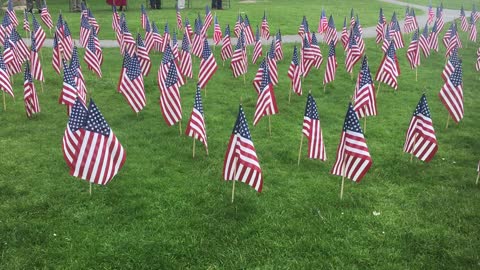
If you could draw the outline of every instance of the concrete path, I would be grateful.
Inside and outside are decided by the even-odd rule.
[[[395,0],[379,0],[381,1],[402,6],[407,6],[415,8],[417,10],[422,10],[425,14],[418,16],[416,16],[420,29],[422,29],[427,21],[428,15],[427,17],[428,9],[426,6],[421,6],[419,5],[406,3]],[[444,20],[446,24],[446,28],[450,27],[447,23],[459,17],[460,11],[458,10],[444,9]],[[282,35],[282,43],[299,43],[302,41],[298,35]],[[372,38],[376,37],[376,26],[369,27],[363,28],[363,38]],[[119,47],[116,40],[101,40],[100,43],[102,48],[112,48]],[[49,47],[53,46],[53,39],[47,39],[44,44],[44,46]],[[262,39],[262,44],[267,45],[271,44],[271,40],[266,40]],[[340,37],[342,25],[336,25],[337,30],[341,30],[337,33]],[[237,44],[237,39],[232,37],[232,44]],[[384,14],[388,21],[392,14]],[[404,21],[402,20],[400,21],[401,29],[403,30]],[[23,39],[28,44],[26,45],[30,45],[30,39]],[[208,39],[209,44],[213,44],[213,39]],[[80,44],[78,40],[75,40],[75,42],[80,48]],[[470,11],[465,11],[466,15],[470,13]],[[403,16],[403,13],[398,15]],[[321,40],[321,37],[318,39]]]

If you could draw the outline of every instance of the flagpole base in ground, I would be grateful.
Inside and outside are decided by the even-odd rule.
[[[365,115],[364,120],[364,127],[363,132],[365,135],[366,132],[367,118]]]
[[[448,129],[450,116],[448,112],[447,114],[447,118],[446,125],[445,129]]]
[[[342,176],[341,188],[340,193],[340,199],[343,200],[344,183],[345,178],[346,177]]]
[[[92,193],[92,184],[93,183],[89,182],[89,194],[91,197]]]
[[[232,204],[234,202],[235,188],[235,184],[236,180],[233,180],[232,191],[232,195],[231,200]]]
[[[303,139],[304,137],[302,132],[301,136],[301,140],[299,148],[299,152],[297,165],[299,166],[301,158],[301,152],[303,143]]]
[[[194,159],[195,157],[195,137],[193,140],[192,155]]]
[[[271,137],[272,136],[271,127],[271,115],[269,115],[268,118],[269,132],[269,136]]]
[[[376,94],[375,93],[375,97],[378,97],[378,92],[379,94],[380,90],[381,83],[379,82]]]
[[[2,91],[3,99],[3,106],[5,112],[6,110],[6,102],[5,95],[5,91]]]
[[[480,172],[477,176],[476,180],[476,184],[477,186],[480,178]]]

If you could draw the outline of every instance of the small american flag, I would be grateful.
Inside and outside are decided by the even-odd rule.
[[[132,110],[136,113],[140,112],[146,105],[146,99],[144,89],[144,83],[143,76],[141,72],[140,63],[136,55],[131,56],[131,57],[127,54],[125,54],[123,64],[121,76],[119,82],[118,90],[124,96]]]
[[[90,35],[91,30],[91,26],[89,23],[87,18],[86,17],[82,17],[81,22],[80,31],[80,35],[79,40],[82,47],[86,47],[87,45],[88,39]]]
[[[230,30],[229,25],[227,25],[224,32],[224,36],[222,40],[221,57],[223,61],[224,61],[232,57],[233,53],[233,52],[230,35]]]
[[[446,83],[447,81],[448,83],[448,79],[453,72],[454,72],[455,68],[458,64],[460,60],[458,56],[458,47],[454,48],[448,59],[444,68],[442,72],[442,77]]]
[[[148,53],[150,53],[150,52],[153,47],[153,33],[151,29],[150,23],[151,22],[147,21],[147,25],[146,26],[144,39],[145,43],[145,46]]]
[[[28,13],[26,9],[24,11],[23,27],[24,30],[28,32],[30,32],[30,26],[28,17]]]
[[[360,26],[361,25],[357,22],[356,22],[353,27],[353,34],[356,41],[358,45],[360,52],[360,54],[363,54],[365,51],[365,44],[362,37],[362,32]]]
[[[448,57],[456,47],[461,48],[462,48],[462,46],[458,33],[456,29],[456,27],[455,25],[452,29],[452,30],[449,40],[448,38],[448,43],[446,49],[445,57]]]
[[[58,40],[57,35],[58,34],[54,33],[53,44],[52,64],[52,66],[55,72],[60,75],[60,73],[61,65],[60,67],[62,56],[61,58],[61,53],[60,48],[58,44]]]
[[[274,86],[278,84],[278,74],[277,61],[275,57],[275,47],[273,39],[272,41],[269,52],[267,54],[267,64],[269,68],[270,78]]]
[[[204,40],[201,35],[201,22],[199,22],[198,17],[195,22],[195,32],[194,37],[192,43],[191,53],[196,56],[199,57],[201,57],[203,46],[203,40]]]
[[[45,81],[41,64],[37,48],[35,34],[33,31],[31,34],[31,46],[30,59],[32,75],[34,79],[39,80],[43,82]]]
[[[220,26],[218,22],[218,18],[215,14],[214,25],[214,33],[213,38],[215,45],[217,45],[221,42],[222,38],[222,32]]]
[[[210,49],[207,39],[205,37],[204,42],[202,56],[199,69],[198,80],[198,85],[201,89],[205,88],[208,82],[216,71],[217,69],[217,64],[213,54]]]
[[[81,12],[80,15],[81,15],[80,18],[84,17],[88,17],[88,10],[85,2],[83,0],[80,5]]]
[[[29,57],[29,50],[27,46],[16,29],[12,29],[11,35],[10,38],[11,40],[14,44],[17,56],[18,56],[21,63],[25,62]]]
[[[7,68],[4,62],[3,53],[0,49],[0,89],[2,90],[11,96],[14,97],[14,95],[12,87],[8,73]]]
[[[98,34],[100,31],[100,26],[97,21],[91,10],[92,9],[88,9],[88,20],[90,24],[96,32]]]
[[[193,109],[188,122],[185,133],[188,136],[194,139],[198,140],[204,144],[208,156],[208,149],[206,129],[204,114],[200,88],[197,84],[197,87]]]
[[[68,25],[66,21],[63,21],[63,38],[61,42],[64,55],[64,56],[66,60],[70,60],[72,56],[73,45],[73,40]],[[94,32],[94,27],[93,30]]]
[[[426,23],[422,34],[419,37],[419,45],[426,59],[430,54],[430,51],[429,36],[428,24]]]
[[[400,27],[399,22],[396,16],[396,15],[395,11],[394,14],[393,14],[390,26],[390,34],[393,40],[394,40],[395,48],[396,50],[404,47],[403,35],[402,35]]]
[[[469,25],[467,21],[467,18],[466,18],[464,9],[463,4],[462,4],[460,12],[461,27],[462,31],[466,32],[467,30],[468,32]]]
[[[376,26],[376,43],[378,43],[382,42],[384,33],[385,26],[386,24],[385,17],[383,13],[383,10],[384,9],[380,8],[378,22]]]
[[[54,27],[52,18],[49,12],[48,8],[46,4],[46,2],[44,2],[42,6],[41,12],[40,17],[41,15],[41,19],[48,28],[51,29]]]
[[[32,115],[40,112],[40,108],[35,88],[30,71],[30,67],[27,61],[25,68],[24,77],[24,101],[26,113],[27,117],[32,117]]]
[[[244,182],[252,187],[258,192],[262,192],[263,183],[262,172],[253,142],[251,136],[243,109],[241,105],[240,105],[237,119],[230,138],[224,160],[223,173],[223,177],[225,181],[231,180]]]
[[[354,65],[357,63],[361,56],[361,53],[358,46],[354,36],[353,34],[353,30],[351,30],[351,31],[347,48],[347,55],[345,61],[346,69],[348,73],[352,73]]]
[[[78,51],[76,46],[75,45],[73,49],[72,58],[69,67],[73,73],[74,75],[74,79],[77,90],[78,96],[84,104],[86,104],[87,96],[87,91],[83,74],[81,70],[80,61],[78,55]]]
[[[95,29],[91,29],[93,30],[92,32],[96,54],[100,64],[100,67],[103,63],[103,53],[102,49],[100,45],[100,41],[99,40],[96,32]],[[87,45],[88,47],[88,44]],[[73,46],[72,47],[73,49]]]
[[[310,43],[311,49],[311,51],[314,57],[314,65],[316,69],[319,69],[321,65],[323,62],[323,56],[320,49],[315,33],[312,33],[311,44]]]
[[[305,28],[308,28],[308,24],[306,20],[306,18],[307,17],[303,16],[302,21],[300,25],[298,30],[298,34],[302,39],[303,41],[303,37],[305,33],[309,31]]]
[[[332,40],[329,46],[329,51],[328,55],[326,68],[323,83],[325,85],[330,82],[332,82],[335,78],[336,70],[338,65],[337,63],[335,49],[335,44]]]
[[[325,148],[321,126],[316,102],[312,95],[309,92],[307,99],[303,121],[302,134],[307,137],[308,141],[308,158],[313,159],[318,159],[324,161],[327,159],[326,155]]]
[[[122,20],[121,21],[121,52],[124,53],[128,53],[131,55],[135,52],[136,44],[135,40],[134,40],[132,35],[129,31],[126,20],[124,19]],[[123,18],[124,14],[122,14]]]
[[[64,134],[62,141],[62,149],[65,161],[70,168],[74,168],[74,162],[77,156],[77,147],[79,143],[80,139],[80,129],[84,127],[88,113],[88,111],[84,104],[78,99],[76,99],[71,111],[69,118]]]
[[[432,31],[429,36],[429,46],[431,50],[435,50],[437,53],[439,48],[438,43],[438,35],[437,22],[435,22],[432,28]]]
[[[160,84],[160,90],[161,94],[160,99],[160,105],[163,117],[168,126],[171,126],[178,122],[182,119],[182,111],[178,79],[179,79],[177,71],[173,61],[169,61],[171,62],[167,64],[162,64],[163,66],[162,70],[159,74],[162,76],[161,81],[164,82]]]
[[[170,45],[171,38],[169,29],[168,24],[167,22],[165,25],[163,39],[162,46],[160,51],[163,52],[165,51],[167,45]]]
[[[112,5],[112,28],[117,34],[121,32],[120,21],[120,17],[118,13],[117,14],[116,6],[114,5]]]
[[[288,70],[288,76],[291,80],[291,84],[293,92],[300,96],[302,95],[301,73],[301,69],[299,61],[298,53],[297,48],[298,47],[294,46],[293,54],[291,63]]]
[[[443,12],[440,8],[441,7],[437,7],[436,14],[436,19],[435,23],[437,23],[437,27],[439,33],[440,32],[443,30],[445,22],[444,23]]]
[[[21,71],[21,64],[15,54],[14,48],[14,44],[13,43],[9,37],[6,37],[5,41],[4,42],[4,51],[3,55],[4,59],[4,62],[7,68],[9,75],[11,76]]]
[[[172,53],[176,63],[178,63],[179,55],[178,48],[178,44],[176,32],[174,31],[172,35],[172,46],[171,44]]]
[[[137,34],[137,54],[143,76],[148,76],[152,66],[150,57],[143,41],[140,34]]]
[[[254,35],[247,15],[245,15],[244,23],[244,27],[245,41],[245,45],[249,45],[254,43],[255,41]]]
[[[266,115],[273,115],[278,113],[278,109],[274,92],[273,85],[270,79],[270,77],[268,65],[265,65],[262,75],[262,79],[260,88],[261,90],[258,96],[255,110],[253,124],[257,125],[261,118]]]
[[[479,20],[478,19],[480,18],[480,13],[477,11],[476,6],[477,5],[473,4],[471,15],[473,17],[474,17],[475,22]]]
[[[192,65],[192,60],[190,52],[190,47],[188,35],[187,33],[184,33],[181,50],[180,53],[180,66],[179,68],[181,73],[183,77],[193,78]]]
[[[160,34],[158,28],[155,23],[156,22],[152,22],[152,41],[153,41],[152,45],[155,50],[159,52],[160,52],[161,49],[163,44],[163,38]]]
[[[351,104],[349,104],[342,131],[339,145],[337,151],[335,163],[331,171],[332,174],[345,177],[359,183],[363,177],[370,168],[372,164],[372,160],[357,116]]]
[[[188,18],[186,18],[185,21],[185,31],[188,35],[189,39],[189,43],[191,43],[190,37],[194,34],[194,31],[193,31]]]
[[[354,102],[355,104],[354,109],[360,119],[367,116],[373,116],[377,115],[377,110],[375,94],[375,89],[368,64],[367,56],[365,55],[363,59],[361,69],[359,73],[355,87]]]
[[[258,68],[252,83],[256,91],[257,95],[261,93],[261,87],[263,75],[263,71],[264,71],[266,64],[266,58],[264,58],[261,62]]]
[[[5,14],[3,18],[2,22],[0,26],[0,41],[2,44],[3,46],[3,43],[6,37],[10,36],[10,34],[13,28],[13,24],[11,22],[10,18],[8,14]]]
[[[477,36],[477,30],[475,21],[473,16],[470,17],[469,28],[470,32],[469,33],[469,40],[476,42]]]
[[[88,69],[92,70],[97,76],[101,78],[102,76],[101,68],[101,64],[96,51],[97,51],[94,41],[94,39],[93,32],[92,31],[88,41],[87,46],[85,49],[84,60],[86,62]]]
[[[234,28],[234,33],[236,37],[240,37],[240,33],[243,29],[244,25],[243,17],[240,15],[242,14],[238,14],[237,20],[235,25]]]
[[[434,20],[435,16],[435,13],[433,9],[431,3],[428,7],[428,13],[427,24],[431,24]]]
[[[268,40],[270,37],[270,31],[266,14],[265,10],[264,13],[262,20],[261,29],[261,34],[262,38],[264,38]]]
[[[407,50],[406,56],[410,64],[411,69],[417,68],[420,64],[420,55],[419,36],[418,38],[419,34],[418,28],[414,33],[412,37],[412,40]]]
[[[181,15],[180,10],[178,7],[178,5],[176,5],[176,14],[177,28],[178,30],[182,30],[183,28],[183,24]]]
[[[325,33],[327,29],[328,25],[328,21],[326,15],[325,10],[322,8],[321,16],[320,16],[318,29],[317,30],[318,33]]]
[[[74,71],[70,67],[66,65],[65,61],[63,61],[63,72],[64,70],[63,79],[63,85],[61,93],[59,99],[59,104],[63,104],[67,106],[68,111],[70,112],[70,109],[74,104],[76,100],[78,95],[78,91],[74,79]]]
[[[309,72],[312,67],[315,60],[315,56],[314,54],[311,46],[305,34],[304,36],[302,45],[301,62],[301,66],[302,74],[304,78],[307,77],[307,76]]]
[[[279,29],[276,35],[275,42],[275,59],[276,61],[280,61],[283,60],[284,56],[282,46],[282,39],[280,29]]]
[[[14,27],[16,27],[20,24],[19,23],[14,10],[12,0],[8,0],[7,5],[7,10],[6,10]]]
[[[238,39],[237,44],[233,53],[231,61],[231,67],[233,74],[234,77],[236,78],[241,75],[246,73],[247,71],[247,66],[246,53],[244,45],[244,37],[243,30],[242,30]]]
[[[480,71],[480,48],[478,48],[477,51],[477,59],[475,65],[477,71]]]
[[[423,161],[428,162],[434,157],[438,149],[437,141],[427,101],[425,94],[423,94],[414,112],[407,131],[404,146],[404,152],[412,154]]]
[[[84,126],[80,128],[80,133],[76,150],[76,154],[70,172],[71,175],[88,181],[92,183],[104,185],[108,184],[123,166],[126,159],[126,154],[120,142],[115,135],[92,99],[90,102],[88,113],[86,117]]]
[[[448,111],[453,120],[457,123],[463,118],[464,114],[463,93],[462,70],[462,62],[463,61],[459,60],[452,74],[450,75],[440,91],[439,95],[440,99]]]
[[[348,47],[349,41],[349,36],[347,30],[346,21],[346,17],[344,17],[344,21],[341,35],[341,39],[343,46],[345,50],[346,51]]]
[[[254,46],[252,58],[252,63],[255,64],[260,56],[262,56],[263,52],[262,51],[262,44],[260,39],[260,35],[259,28],[257,25],[255,36],[256,41]]]
[[[352,7],[350,14],[350,29],[353,28],[354,23],[355,25],[355,20],[354,11]]]
[[[334,22],[333,16],[331,15],[330,15],[325,33],[325,42],[328,44],[330,44],[332,40],[336,46],[337,43],[338,41],[337,31]]]
[[[394,41],[392,40],[388,49],[380,65],[376,75],[375,80],[382,82],[392,87],[396,90],[398,89],[397,79],[400,74],[400,69],[398,63],[398,61],[394,44]]]
[[[143,4],[141,4],[141,14],[140,19],[141,25],[144,30],[146,29],[146,26],[148,22],[147,15],[147,13]]]
[[[212,25],[213,17],[210,9],[207,4],[207,6],[205,8],[205,16],[203,28],[202,32],[205,34],[208,30],[208,28]]]

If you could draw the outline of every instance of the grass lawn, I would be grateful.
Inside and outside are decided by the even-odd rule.
[[[447,1],[430,1],[432,2],[432,6],[435,7],[440,5],[440,3],[443,3],[444,8],[451,9],[455,9],[460,10],[460,9],[463,3],[465,10],[472,10],[472,6],[474,3],[477,7],[477,11],[478,9],[480,4],[480,0],[449,0]],[[427,6],[429,3],[428,1],[414,0],[400,0],[403,2]]]
[[[416,83],[415,72],[409,69],[403,48],[398,52],[402,72],[397,93],[383,84],[377,100],[379,116],[368,118],[366,138],[374,164],[360,184],[346,182],[344,199],[339,201],[340,177],[330,175],[348,102],[353,93],[355,81],[345,72],[343,51],[338,45],[337,50],[339,66],[336,79],[323,93],[324,63],[319,71],[313,70],[303,84],[305,92],[311,89],[319,108],[328,159],[324,163],[307,159],[305,145],[300,167],[297,159],[306,95],[288,100],[289,81],[286,75],[294,44],[284,44],[285,60],[279,63],[280,84],[275,88],[280,114],[272,117],[272,138],[268,134],[268,120],[263,118],[257,127],[252,126],[256,96],[251,83],[257,66],[249,65],[246,87],[241,79],[233,79],[229,69],[219,61],[219,69],[208,86],[208,96],[203,96],[210,155],[197,143],[197,158],[191,159],[192,139],[178,133],[178,127],[167,127],[160,113],[156,74],[161,55],[153,54],[154,69],[146,80],[147,106],[137,118],[116,89],[121,63],[118,49],[105,49],[104,78],[96,79],[82,64],[90,93],[127,152],[127,160],[122,170],[108,186],[95,186],[91,197],[88,193],[88,184],[70,176],[61,152],[61,141],[67,120],[64,106],[57,104],[63,79],[51,69],[51,51],[43,48],[43,63],[46,80],[43,93],[38,93],[42,112],[32,120],[25,119],[22,97],[22,75],[16,75],[14,86],[17,101],[7,98],[7,110],[0,112],[0,269],[62,268],[89,269],[149,268],[156,269],[186,268],[203,269],[276,268],[297,269],[337,268],[342,269],[436,269],[477,268],[480,262],[480,235],[478,231],[480,190],[475,184],[477,162],[480,158],[478,89],[480,85],[479,74],[473,70],[477,46],[462,37],[466,48],[460,49],[464,70],[465,117],[459,125],[452,124],[445,130],[447,112],[437,96],[442,84],[440,75],[444,65],[444,48],[422,62]],[[222,181],[223,158],[241,97],[264,175],[264,189],[261,195],[245,184],[237,184],[235,204],[230,202],[232,184]],[[426,92],[439,145],[438,153],[430,163],[423,163],[402,152],[405,134],[413,111],[422,93]],[[183,110],[183,131],[192,109],[195,87],[192,79],[181,90]],[[371,71],[375,73],[383,55],[370,38],[366,41]],[[198,73],[198,58],[193,72]],[[214,53],[219,60],[219,47]],[[323,55],[328,49],[322,44]]]
[[[232,28],[235,23],[239,12],[247,14],[254,31],[257,24],[261,25],[264,9],[267,13],[270,28],[273,33],[280,29],[283,34],[296,34],[303,15],[307,16],[311,30],[316,32],[322,8],[326,10],[327,16],[333,15],[338,31],[343,25],[343,20],[345,16],[349,17],[351,7],[359,16],[362,26],[373,26],[377,24],[379,7],[383,7],[386,17],[390,18],[395,10],[399,14],[399,18],[403,18],[404,8],[400,6],[372,0],[362,0],[350,2],[344,1],[322,1],[322,5],[317,5],[307,9],[305,6],[311,5],[311,1],[303,0],[296,1],[276,0],[274,5],[268,1],[259,1],[255,3],[241,3],[237,0],[232,0],[230,9],[211,11],[217,13],[222,32],[228,22]],[[116,39],[111,29],[111,7],[103,1],[86,1],[102,28],[99,35],[100,39]],[[165,22],[169,23],[171,31],[176,27],[176,15],[173,1],[162,1],[165,9],[157,10],[147,9],[149,19],[157,24],[159,31],[163,34]],[[62,1],[49,1],[49,9],[55,23],[61,10],[68,23],[74,37],[78,38],[80,25],[79,13],[68,13],[68,2]],[[140,5],[146,1],[130,0],[126,15],[130,33],[144,32],[140,25]],[[200,14],[203,20],[205,12],[205,6],[210,5],[211,1],[192,1],[192,8],[182,10],[182,19],[189,18],[192,28],[197,14]],[[210,28],[210,37],[213,32],[213,27]],[[418,9],[416,15],[423,14]],[[19,13],[17,16],[24,16]],[[288,14],[284,13],[288,10]]]

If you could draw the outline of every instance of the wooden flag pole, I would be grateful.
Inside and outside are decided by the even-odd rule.
[[[364,127],[363,132],[365,135],[366,132],[367,118],[365,115],[364,120]]]
[[[246,85],[246,76],[244,72],[243,77],[244,85]]]
[[[299,166],[301,158],[301,152],[303,143],[303,139],[304,137],[302,132],[301,137],[301,139],[299,148],[299,152],[297,165]]]
[[[207,95],[207,86],[205,84],[205,98]]]
[[[45,82],[41,81],[41,91],[43,94],[44,90],[44,83]]]
[[[271,137],[272,136],[271,127],[271,115],[268,115],[268,119],[269,131],[269,136]]]
[[[2,91],[3,99],[3,103],[4,111],[6,111],[6,102],[5,95],[5,91]]]
[[[89,194],[91,197],[92,193],[92,182],[89,182]]]
[[[326,84],[324,84],[324,88],[323,89],[325,94],[326,90]]]
[[[379,94],[380,90],[381,83],[379,82],[377,90],[375,97],[378,97],[378,92]]]
[[[477,186],[480,178],[480,171],[477,175],[476,182],[476,184]]]
[[[447,118],[446,125],[445,129],[448,129],[450,116],[448,112],[447,114]]]
[[[289,105],[291,100],[291,96],[293,89],[292,91],[293,85],[292,87],[293,82],[291,82],[290,87],[289,96],[288,94],[288,99]]]
[[[235,158],[234,161],[234,172],[233,174],[234,176],[232,188],[232,195],[231,200],[232,204],[234,202],[235,190],[235,185],[236,179],[235,181],[236,173],[237,158]]]
[[[342,165],[342,179],[341,186],[340,195],[340,199],[343,200],[344,183],[345,177],[345,161],[343,158]]]
[[[418,81],[418,67],[415,68],[416,82]]]
[[[354,71],[350,72],[351,78],[352,81],[353,79],[353,72]]]
[[[183,135],[182,134],[181,119],[179,122],[179,136]]]
[[[195,156],[195,141],[196,141],[194,137],[193,139],[193,144],[192,151],[193,159]]]
[[[414,153],[416,144],[416,141],[418,134],[415,134],[414,139],[412,152],[411,153],[410,162],[413,162]]]

